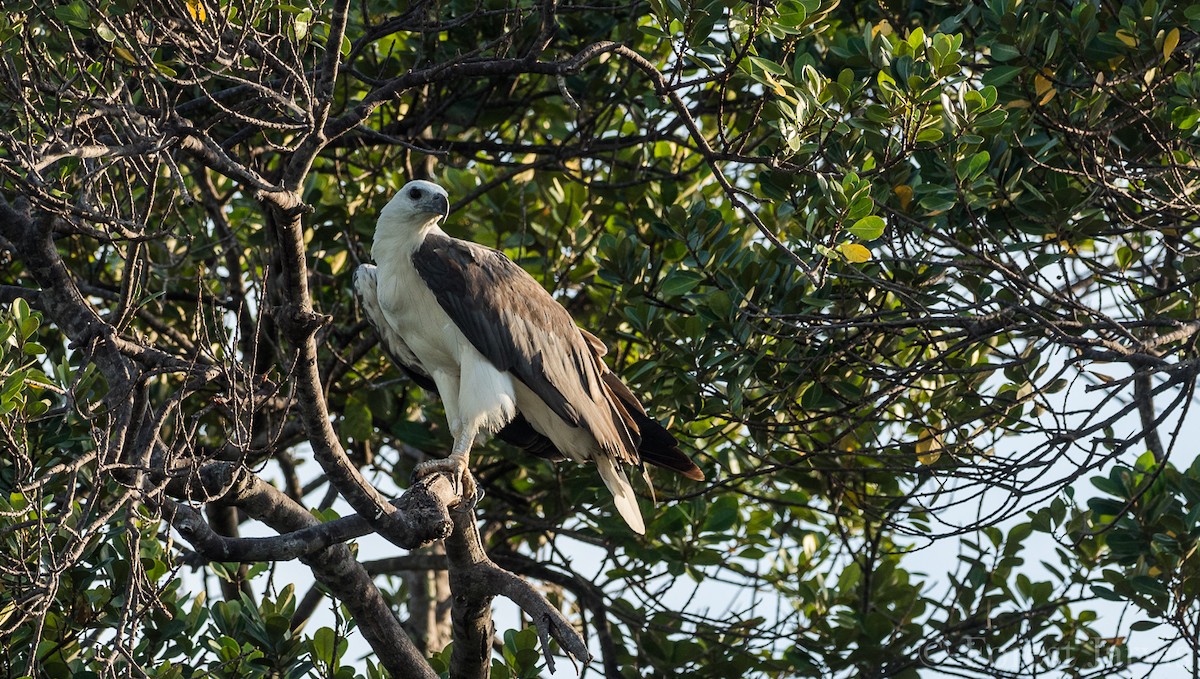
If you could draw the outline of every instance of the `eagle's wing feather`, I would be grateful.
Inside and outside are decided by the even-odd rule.
[[[353,282],[355,291],[367,319],[371,323],[391,360],[400,368],[419,386],[427,390],[436,391],[436,386],[432,378],[401,336],[389,327],[377,298],[377,266],[370,264],[362,264],[354,271]]]
[[[440,304],[471,344],[498,369],[510,372],[540,398],[557,415],[570,425],[587,427],[605,452],[625,464],[639,464],[637,448],[640,439],[633,417],[602,378],[606,369],[595,349],[562,306],[527,273],[499,251],[431,232],[413,255],[414,266]]]
[[[419,386],[427,391],[437,393],[436,383],[423,367],[402,337],[391,329],[384,317],[376,296],[377,268],[371,264],[362,264],[355,271],[353,281],[355,292],[366,316],[373,327],[391,361]],[[522,415],[518,415],[497,433],[497,437],[538,457],[552,461],[564,460],[565,456],[556,448],[549,438],[536,431]]]

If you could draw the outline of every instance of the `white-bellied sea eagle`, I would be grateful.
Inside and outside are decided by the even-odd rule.
[[[407,183],[380,212],[372,252],[376,265],[362,264],[354,274],[355,291],[389,354],[422,386],[436,388],[443,401],[454,443],[449,458],[421,463],[418,475],[447,470],[461,484],[476,435],[486,430],[543,458],[594,462],[622,517],[640,535],[646,530],[624,467],[648,462],[700,481],[705,477],[663,426],[647,415],[635,397],[602,360],[606,350],[601,340],[576,325],[566,310],[526,272],[499,251],[448,236],[437,224],[450,213],[447,192],[435,183],[418,180]]]

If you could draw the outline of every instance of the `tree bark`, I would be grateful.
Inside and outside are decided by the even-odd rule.
[[[410,614],[405,625],[417,646],[427,654],[438,652],[445,648],[452,639],[450,608],[451,592],[448,572],[445,567],[430,569],[417,569],[405,570],[401,574],[409,593],[406,605]],[[428,557],[445,563],[445,547],[441,542],[416,550],[412,556]]]

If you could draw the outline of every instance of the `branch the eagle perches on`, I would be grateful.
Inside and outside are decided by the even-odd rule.
[[[549,670],[555,669],[549,641],[554,639],[571,662],[591,660],[585,641],[562,613],[529,583],[494,563],[485,551],[475,518],[474,503],[455,494],[451,480],[444,474],[432,474],[419,479],[394,502],[395,512],[368,519],[358,514],[323,523],[277,489],[244,469],[227,463],[209,463],[197,476],[203,488],[184,488],[182,479],[168,485],[172,494],[195,497],[198,490],[207,495],[206,502],[233,505],[281,532],[277,536],[262,538],[236,538],[219,535],[206,523],[200,511],[183,502],[167,501],[162,512],[199,555],[209,561],[249,563],[298,559],[313,568],[314,575],[336,598],[350,608],[365,636],[391,636],[382,647],[396,649],[396,658],[378,658],[397,676],[434,676],[417,649],[397,625],[379,624],[379,614],[396,620],[373,586],[363,587],[371,578],[345,545],[346,541],[378,531],[402,549],[410,550],[444,539],[452,598],[451,621],[454,643],[451,662],[452,677],[488,677],[494,633],[490,605],[497,594],[513,601],[534,623]],[[370,610],[382,603],[386,610]]]

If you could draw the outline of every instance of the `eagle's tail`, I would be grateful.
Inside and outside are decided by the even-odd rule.
[[[634,426],[640,437],[637,446],[639,457],[645,462],[674,471],[692,480],[703,481],[705,477],[702,471],[678,446],[676,439],[655,419],[647,415],[644,409],[626,385],[612,371],[607,371],[602,375],[605,384],[631,418]]]
[[[645,462],[668,469],[696,481],[703,481],[705,477],[701,469],[679,448],[676,440],[662,425],[652,418],[634,412],[634,416],[641,434],[641,439],[638,450],[641,459]]]
[[[613,496],[617,510],[633,531],[641,535],[645,535],[645,526],[632,488],[628,478],[625,473],[611,456],[601,453],[594,458],[601,477]]]

